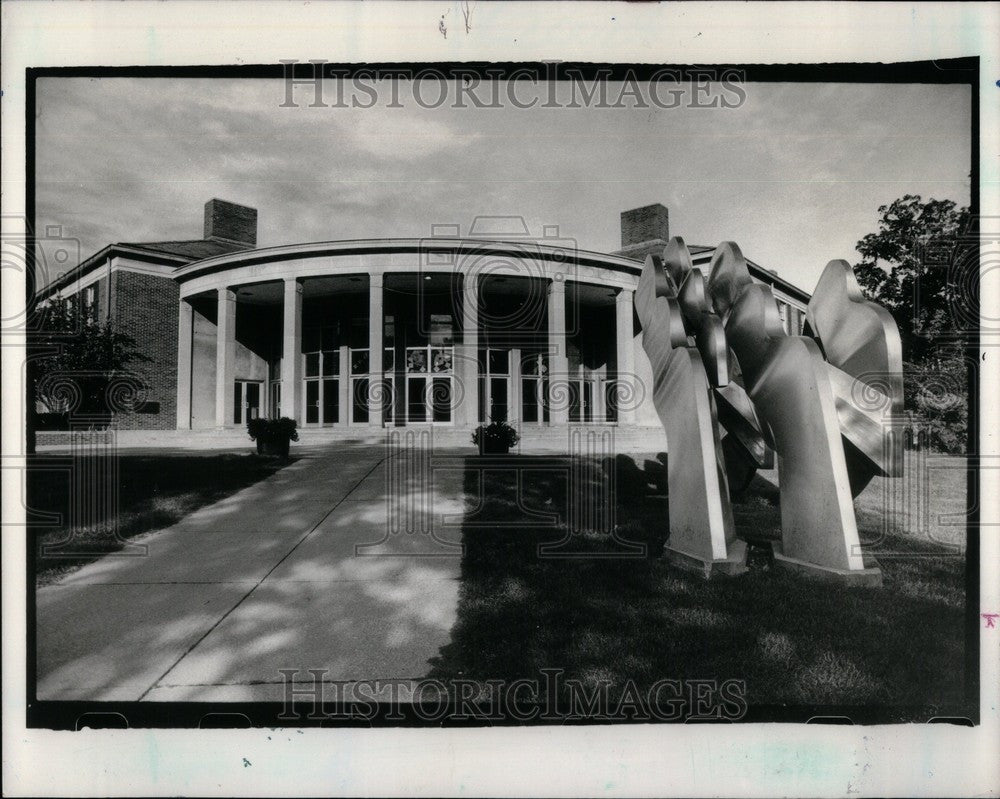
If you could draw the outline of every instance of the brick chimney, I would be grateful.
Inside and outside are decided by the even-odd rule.
[[[204,217],[204,239],[209,240],[217,240],[244,245],[251,248],[256,247],[257,239],[257,209],[213,198],[205,204]]]
[[[669,213],[667,208],[661,204],[658,203],[621,212],[621,248],[617,254],[642,260],[650,253],[660,254],[669,239]]]

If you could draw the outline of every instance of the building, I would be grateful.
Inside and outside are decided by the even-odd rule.
[[[426,238],[331,241],[257,249],[257,211],[215,198],[206,204],[203,239],[109,245],[40,292],[40,301],[57,294],[83,303],[98,319],[113,319],[152,359],[137,370],[146,386],[141,403],[114,418],[125,443],[172,439],[155,431],[182,431],[185,439],[224,440],[219,433],[240,431],[255,416],[289,416],[298,420],[303,441],[366,435],[386,427],[435,427],[467,432],[483,421],[504,418],[520,427],[524,437],[573,424],[606,424],[643,431],[662,431],[647,390],[653,380],[633,311],[633,295],[646,254],[661,252],[669,237],[669,211],[658,204],[621,213],[621,250],[608,254],[580,250],[549,227],[542,238],[532,238],[520,219],[478,217],[464,239],[455,225]],[[772,287],[788,332],[800,332],[809,295],[751,262],[752,277]],[[690,247],[696,264],[707,273],[713,247]]]

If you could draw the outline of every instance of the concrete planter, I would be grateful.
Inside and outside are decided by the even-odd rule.
[[[286,436],[278,437],[260,437],[256,440],[257,454],[267,457],[276,457],[285,458],[289,457],[290,439]]]

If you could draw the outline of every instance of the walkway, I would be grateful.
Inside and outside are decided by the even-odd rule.
[[[305,680],[309,669],[325,670],[325,680],[416,679],[430,672],[430,660],[448,640],[458,602],[460,524],[464,507],[461,468],[430,470],[423,453],[389,457],[377,446],[316,450],[270,477],[141,540],[148,549],[145,555],[106,557],[37,592],[38,699],[139,701],[281,701],[286,690],[280,669],[297,669]]]

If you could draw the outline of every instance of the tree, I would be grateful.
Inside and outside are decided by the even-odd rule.
[[[959,299],[955,278],[946,264],[957,256],[962,234],[968,228],[970,213],[967,207],[958,208],[954,201],[929,199],[925,204],[919,195],[905,195],[889,204],[879,207],[879,230],[864,237],[855,245],[863,260],[854,266],[859,283],[870,297],[888,309],[896,320],[902,340],[904,361],[921,362],[927,357],[937,339],[957,332],[951,304]],[[942,263],[942,253],[948,253],[946,262]]]
[[[961,323],[956,324],[954,304],[963,302],[963,276],[949,267],[956,263],[966,263],[964,247],[978,247],[978,243],[965,237],[971,219],[969,209],[948,200],[922,200],[918,195],[907,195],[879,208],[879,232],[866,235],[855,245],[863,260],[853,268],[864,293],[891,311],[899,329],[903,347],[904,373],[904,404],[932,449],[953,453],[965,452],[968,418],[967,365],[960,337]]]
[[[134,397],[141,382],[132,369],[133,365],[151,360],[138,350],[132,337],[117,330],[111,320],[101,324],[80,303],[62,298],[52,298],[38,312],[40,323],[30,343],[32,371],[32,400],[39,400],[52,412],[94,417],[108,416],[121,404],[115,394],[121,388]],[[134,387],[126,386],[129,379]]]

